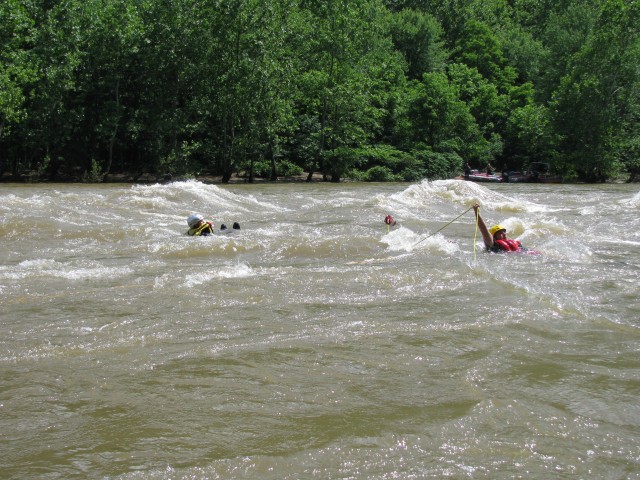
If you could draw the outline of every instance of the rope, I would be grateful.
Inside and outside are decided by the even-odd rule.
[[[474,206],[470,207],[455,218],[439,229],[426,237],[420,240],[413,245],[414,248],[419,244],[425,240],[440,232],[465,214],[473,208],[473,207]]]
[[[476,260],[476,243],[478,230],[479,216],[479,210],[476,210],[476,216],[475,214],[476,219],[474,237],[473,245],[474,259],[474,263]]]

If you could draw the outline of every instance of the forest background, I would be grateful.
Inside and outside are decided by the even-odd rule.
[[[545,162],[567,180],[591,182],[637,178],[640,167],[640,2],[634,0],[11,0],[1,0],[0,9],[0,175],[4,180],[20,178],[96,182],[126,171],[134,180],[146,175],[193,177],[218,174],[224,183],[239,175],[246,179],[321,174],[325,180],[400,181],[447,178],[460,174],[465,162],[479,169],[490,163],[498,170],[524,170],[533,162]]]

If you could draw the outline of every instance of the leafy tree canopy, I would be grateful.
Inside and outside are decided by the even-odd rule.
[[[220,175],[225,182],[237,175],[252,181],[257,175],[272,179],[295,172],[319,173],[327,180],[414,181],[420,178],[444,178],[458,174],[464,160],[481,167],[486,162],[507,170],[521,169],[533,162],[548,162],[557,174],[590,182],[607,180],[623,174],[637,178],[640,110],[640,4],[623,0],[453,0],[449,2],[405,0],[175,0],[167,3],[154,0],[4,0],[0,5],[0,176],[13,180],[28,170],[40,178],[100,181],[120,172],[138,178],[143,175]]]

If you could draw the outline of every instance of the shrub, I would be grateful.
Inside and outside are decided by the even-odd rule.
[[[376,166],[369,169],[365,172],[363,176],[363,180],[369,182],[384,182],[399,181],[400,179],[398,175],[394,175],[391,169],[385,166]]]

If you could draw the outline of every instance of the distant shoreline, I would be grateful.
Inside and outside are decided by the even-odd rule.
[[[50,178],[39,176],[34,173],[30,172],[16,175],[6,173],[0,176],[0,183],[22,183],[26,184],[33,183],[76,183],[95,184],[104,183],[108,184],[117,183],[145,184],[168,183],[193,180],[208,184],[230,185],[245,184],[294,183],[308,183],[325,182],[322,173],[314,173],[310,182],[307,181],[308,172],[293,176],[282,176],[274,180],[261,177],[254,177],[252,182],[246,177],[233,175],[228,182],[222,182],[222,175],[182,176],[167,174],[160,175],[148,174],[136,175],[124,173],[110,174],[102,181],[96,182],[84,182],[80,177],[60,175]]]
[[[16,175],[7,173],[0,175],[0,184],[7,183],[32,184],[65,183],[90,184],[140,184],[144,185],[153,184],[166,184],[174,182],[194,180],[205,184],[224,185],[235,185],[308,183],[333,183],[329,180],[325,180],[323,173],[313,173],[311,182],[307,181],[308,172],[293,176],[281,176],[274,180],[262,177],[254,177],[251,183],[247,177],[234,174],[228,182],[223,182],[221,175],[182,176],[167,174],[160,175],[148,174],[136,175],[125,173],[111,174],[107,175],[105,180],[97,182],[85,182],[79,177],[67,175],[58,175],[52,178],[40,177],[34,172],[26,172]],[[640,176],[630,180],[621,178],[609,180],[602,183],[609,184],[640,183]],[[549,183],[554,185],[584,183],[573,181],[564,181],[560,183]],[[339,183],[353,183],[359,181],[350,179],[342,179]],[[452,179],[462,179],[461,175]],[[505,182],[513,185],[514,183]],[[495,182],[501,184],[503,182]]]

